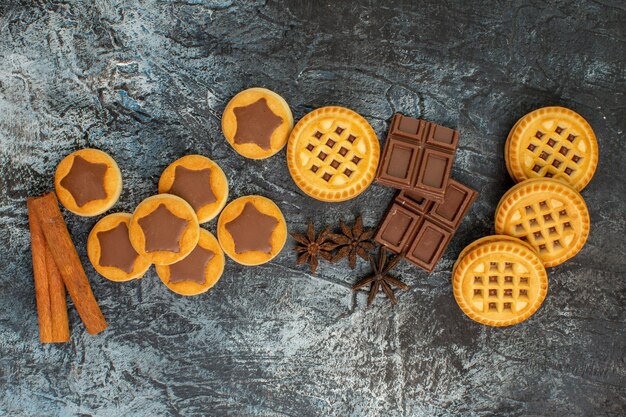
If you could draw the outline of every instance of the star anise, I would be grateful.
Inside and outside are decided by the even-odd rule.
[[[336,252],[331,261],[336,262],[347,256],[351,269],[356,268],[356,263],[357,255],[363,259],[368,261],[368,250],[374,249],[374,245],[371,241],[374,234],[374,230],[363,230],[362,216],[358,215],[352,228],[350,228],[341,220],[340,222],[341,234],[331,234],[329,238],[336,243],[339,250]]]
[[[405,291],[409,289],[407,285],[390,275],[389,272],[395,267],[402,257],[402,255],[397,255],[390,258],[387,253],[388,251],[384,246],[379,250],[378,263],[370,255],[369,260],[371,265],[372,271],[370,275],[356,283],[352,288],[355,291],[370,284],[369,294],[367,304],[370,305],[381,288],[393,304],[398,303],[391,287],[392,285]]]
[[[309,221],[308,229],[306,234],[290,233],[291,235],[298,243],[293,249],[299,254],[296,263],[299,265],[309,262],[308,263],[313,274],[315,274],[318,264],[318,260],[320,257],[328,261],[330,261],[332,257],[331,251],[336,248],[337,245],[328,241],[329,233],[330,231],[328,227],[321,231],[316,237],[313,223]]]

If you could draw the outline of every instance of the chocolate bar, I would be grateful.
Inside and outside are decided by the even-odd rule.
[[[397,112],[392,120],[380,163],[376,175],[376,181],[380,184],[403,190],[415,191],[433,201],[442,202],[447,186],[458,143],[458,131],[423,120],[404,116]]]
[[[452,179],[449,179],[442,203],[435,202],[416,192],[403,190],[396,196],[381,223],[375,237],[375,241],[396,253],[403,253],[406,259],[430,273],[437,264],[455,232],[477,196],[478,192]]]

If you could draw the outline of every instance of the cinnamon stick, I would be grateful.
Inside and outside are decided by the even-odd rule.
[[[55,341],[52,336],[52,320],[50,294],[46,261],[46,243],[38,221],[35,216],[32,206],[32,201],[30,198],[27,203],[30,234],[31,238],[31,250],[36,300],[39,326],[40,341],[43,343],[52,343]]]
[[[68,342],[70,339],[68,314],[67,310],[65,286],[53,258],[50,249],[46,246],[45,251],[48,282],[50,297],[50,309],[52,320],[52,337],[55,342]]]
[[[82,321],[90,334],[96,334],[102,331],[108,326],[94,296],[75,247],[72,241],[61,213],[54,193],[49,193],[41,197],[31,199],[31,204],[59,273]]]

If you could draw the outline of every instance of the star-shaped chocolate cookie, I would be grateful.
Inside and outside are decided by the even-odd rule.
[[[225,224],[225,227],[233,239],[235,247],[235,252],[239,254],[252,251],[259,251],[268,254],[272,252],[272,234],[279,222],[275,217],[267,215],[259,211],[254,204],[247,202],[238,217]]]
[[[210,177],[211,175],[211,169],[207,168],[199,170],[192,170],[180,165],[175,167],[174,181],[169,191],[169,193],[179,196],[189,203],[196,212],[203,206],[218,201],[211,187]]]
[[[105,189],[105,176],[108,166],[103,163],[93,163],[86,160],[77,154],[73,160],[71,169],[64,178],[60,181],[61,186],[68,190],[79,207],[82,207],[89,202],[104,199],[108,196]]]
[[[100,252],[99,265],[109,267],[115,267],[127,273],[133,272],[135,262],[138,256],[138,254],[132,246],[130,242],[128,228],[127,224],[122,222],[115,227],[106,231],[98,232],[97,236],[100,246]]]
[[[212,251],[197,245],[189,255],[180,261],[170,265],[170,272],[169,283],[177,283],[185,281],[190,281],[195,282],[201,285],[206,282],[205,272],[208,264],[214,257],[215,253]]]
[[[283,119],[275,114],[269,107],[265,98],[261,98],[253,103],[243,107],[237,107],[233,110],[237,120],[237,129],[234,138],[234,142],[238,144],[252,143],[257,145],[264,150],[269,150],[271,147],[271,138],[276,128],[281,125]]]
[[[175,216],[164,204],[160,204],[157,208],[149,214],[139,219],[138,222],[145,236],[145,252],[169,251],[177,253],[180,252],[180,241],[183,232],[190,221]]]

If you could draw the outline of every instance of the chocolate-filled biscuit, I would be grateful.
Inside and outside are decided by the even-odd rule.
[[[196,246],[189,255],[177,262],[169,265],[160,265],[156,266],[157,273],[163,283],[172,291],[178,294],[187,296],[200,294],[205,292],[215,285],[220,278],[224,269],[225,259],[224,254],[216,238],[211,233],[201,227],[199,240]]]
[[[110,280],[121,282],[141,278],[148,269],[151,264],[147,258],[138,254],[130,242],[129,231],[129,226],[132,215],[128,213],[113,213],[99,220],[92,229],[89,235],[87,243],[87,252],[90,261],[99,274]]]
[[[550,267],[559,265],[577,254],[583,247],[589,235],[590,229],[590,218],[587,206],[582,196],[571,186],[564,182],[553,179],[543,178],[533,178],[517,184],[504,194],[496,208],[495,223],[496,233],[514,236],[530,244],[538,253],[545,266]]]
[[[219,217],[217,232],[220,244],[226,254],[238,263],[245,265],[258,265],[268,262],[280,252],[285,244],[287,232],[286,223],[281,211],[275,203],[265,197],[253,195],[239,198],[228,204]]]
[[[455,299],[463,312],[472,319],[480,323],[492,326],[506,326],[516,324],[527,319],[537,311],[546,297],[548,286],[548,279],[546,271],[536,251],[519,239],[507,236],[489,236],[471,244],[463,250],[456,263],[452,275],[452,285]]]
[[[572,185],[577,191],[581,191],[591,180],[595,172],[598,161],[598,146],[596,137],[589,123],[577,113],[564,107],[552,106],[538,109],[529,113],[518,120],[509,133],[505,146],[505,156],[506,166],[512,178],[517,182],[532,178],[554,178]]]
[[[224,136],[235,151],[245,157],[253,159],[262,159],[270,157],[283,148],[286,143],[294,123],[292,114],[288,104],[281,96],[270,90],[263,88],[250,88],[239,93],[232,98],[225,108],[222,118],[222,128]]]
[[[87,148],[74,152],[63,159],[57,167],[54,180],[57,197],[63,206],[70,211],[81,216],[95,216],[108,210],[118,201],[122,188],[122,177],[118,166],[111,156],[100,150]]]
[[[286,156],[290,173],[296,185],[306,194],[318,200],[330,202],[340,202],[356,197],[364,191],[372,182],[378,165],[380,152],[378,139],[374,131],[366,119],[352,110],[337,106],[329,106],[317,109],[307,114],[297,124],[290,135]]]
[[[169,194],[161,194],[144,199],[137,207],[132,216],[129,227],[129,232],[131,243],[137,252],[148,259],[156,265],[169,265],[186,257],[196,246],[199,236],[199,224],[194,210],[186,201],[177,196]]]
[[[179,196],[188,202],[196,213],[199,223],[208,222],[218,215],[225,205],[228,198],[228,182],[221,168],[213,161],[201,155],[187,155],[177,160],[168,166],[161,175],[159,182],[159,193],[167,193]]]

